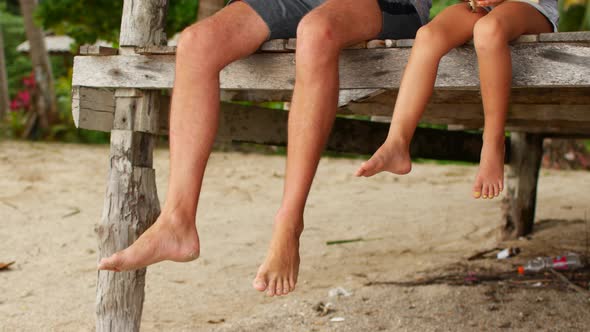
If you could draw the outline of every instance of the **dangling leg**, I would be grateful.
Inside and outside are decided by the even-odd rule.
[[[503,190],[505,141],[505,121],[508,110],[512,76],[512,66],[509,42],[523,34],[535,34],[552,31],[552,26],[546,18],[532,6],[525,3],[513,2],[506,2],[498,6],[487,15],[476,23],[474,30],[474,40],[478,58],[483,102],[485,123],[483,137],[483,145],[479,170],[473,188],[473,197],[494,198]]]
[[[432,93],[440,60],[447,52],[471,39],[474,23],[485,14],[482,10],[480,13],[472,13],[465,3],[452,6],[446,9],[431,22],[418,30],[412,51],[404,73],[396,103],[388,136],[385,142],[372,157],[357,170],[356,175],[368,177],[383,171],[387,171],[397,174],[407,174],[411,169],[411,163],[409,151],[410,142],[415,130]]]
[[[376,0],[329,0],[304,17],[299,25],[297,34],[296,81],[292,107],[289,118],[288,135],[288,152],[284,193],[281,207],[276,215],[271,242],[267,257],[259,269],[253,284],[258,291],[266,291],[268,295],[284,295],[293,290],[296,284],[299,266],[299,237],[303,229],[303,214],[306,201],[320,157],[335,118],[339,88],[338,73],[338,62],[341,49],[347,45],[372,38],[378,34],[381,28],[381,12]]]
[[[165,260],[183,262],[195,259],[199,256],[199,241],[195,221],[197,205],[206,164],[209,157],[218,126],[219,100],[219,73],[224,66],[255,51],[268,35],[268,28],[262,19],[247,5],[239,2],[225,8],[215,15],[186,29],[181,36],[177,51],[175,84],[171,107],[170,136],[170,175],[168,192],[165,204],[161,214],[155,223],[130,247],[100,261],[99,269],[121,271],[141,268]]]

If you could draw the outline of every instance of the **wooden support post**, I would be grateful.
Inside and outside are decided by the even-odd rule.
[[[506,181],[506,197],[503,201],[503,209],[505,224],[503,231],[503,237],[507,239],[517,238],[532,233],[535,215],[537,187],[538,178],[543,152],[542,144],[543,140],[543,135],[524,133],[511,133],[511,158],[508,174]]]
[[[111,136],[110,171],[101,224],[97,228],[99,244],[99,258],[107,257],[131,245],[156,219],[161,212],[155,182],[155,172],[152,167],[152,155],[158,127],[159,103],[159,91],[143,91],[135,89],[117,89],[115,93],[113,121]],[[124,272],[100,271],[98,275],[97,296],[97,316],[96,331],[139,331],[143,305],[146,268],[134,271]],[[123,12],[120,40],[120,53],[135,56],[135,47],[164,44],[166,39],[164,29],[168,3],[167,0],[149,0],[139,1],[125,0]],[[84,95],[78,91],[79,104],[84,105]]]
[[[131,244],[154,222],[160,212],[155,182],[155,172],[151,167],[151,157],[154,139],[152,135],[133,132],[129,130],[112,130],[111,136],[110,172],[101,223],[96,229],[98,236],[100,257],[107,257],[118,251],[126,248]],[[144,289],[146,269],[127,272],[119,272],[99,271],[97,291],[97,316],[96,331],[139,331],[144,297]]]

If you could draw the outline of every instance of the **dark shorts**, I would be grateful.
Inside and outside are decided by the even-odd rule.
[[[298,24],[305,15],[326,1],[324,0],[233,0],[229,2],[243,1],[253,8],[265,22],[269,28],[270,32],[268,39],[278,39],[295,38]],[[409,4],[401,5],[391,1],[385,0],[379,0],[382,10],[382,17],[383,23],[381,33],[374,38],[383,39],[409,39],[414,38],[417,31],[422,25],[420,18],[413,5]]]

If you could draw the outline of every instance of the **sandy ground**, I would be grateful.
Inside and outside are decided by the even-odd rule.
[[[198,224],[202,241],[202,257],[192,264],[161,263],[148,270],[142,329],[146,331],[480,331],[507,330],[582,331],[590,328],[590,302],[586,295],[557,289],[510,287],[505,285],[455,286],[440,285],[419,287],[365,286],[370,281],[413,280],[425,274],[444,271],[477,251],[496,246],[517,245],[524,249],[521,255],[509,261],[484,263],[505,270],[538,254],[557,254],[570,250],[584,251],[586,235],[584,217],[589,212],[590,172],[542,171],[537,213],[538,227],[531,239],[498,244],[498,230],[501,225],[500,201],[474,201],[469,198],[469,191],[476,167],[416,164],[411,175],[402,177],[382,175],[366,180],[352,177],[359,160],[326,158],[322,161],[306,213],[306,228],[302,241],[302,265],[298,290],[288,297],[269,299],[251,289],[251,279],[265,253],[274,212],[279,205],[285,163],[283,157],[233,153],[214,153],[207,171],[198,217]],[[2,142],[0,146],[0,262],[17,261],[11,270],[0,272],[0,331],[86,331],[94,329],[94,313],[97,246],[93,229],[100,218],[107,171],[108,147],[14,142]],[[165,199],[168,171],[168,150],[158,149],[155,160],[160,198]],[[333,303],[335,311],[322,318],[312,308],[320,301]],[[351,292],[351,297],[328,297],[329,290],[339,286]],[[325,241],[359,238],[369,241],[328,246]],[[345,318],[343,322],[330,322],[335,317]]]

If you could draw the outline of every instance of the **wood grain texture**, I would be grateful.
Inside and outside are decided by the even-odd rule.
[[[117,55],[119,51],[118,50],[117,48],[108,47],[96,45],[82,45],[79,50],[79,54],[82,55],[106,56],[108,56]]]
[[[112,128],[115,110],[114,90],[110,89],[101,89],[78,87],[74,87],[72,91],[72,113],[74,122],[77,128],[81,128],[90,130],[105,131],[104,128]]]
[[[132,46],[165,45],[167,39],[165,30],[165,26],[168,7],[168,0],[126,0],[124,3],[119,44],[123,47]]]
[[[578,31],[574,32],[570,32],[550,33],[543,33],[539,35],[539,41],[544,42],[579,42],[590,43],[590,31]]]
[[[549,43],[524,43],[513,46],[514,87],[590,87],[590,46],[579,44]],[[170,55],[146,56],[75,57],[73,86],[160,89],[171,89],[174,81],[174,57]],[[346,50],[342,52],[340,64],[341,89],[375,89],[382,88],[397,89],[411,49],[401,48],[380,49]],[[224,69],[220,76],[222,89],[239,90],[246,89],[265,90],[292,90],[294,86],[294,53],[259,53],[235,62]],[[477,89],[479,84],[476,56],[472,47],[464,46],[452,51],[442,59],[436,83],[436,88]]]
[[[542,142],[544,138],[540,135],[524,133],[511,133],[511,160],[510,165],[505,183],[506,191],[506,196],[503,201],[503,217],[505,221],[505,225],[503,229],[503,237],[506,239],[513,239],[530,234],[533,230],[535,214],[538,178],[543,152]]]
[[[113,131],[111,138],[110,170],[106,195],[101,222],[96,229],[99,242],[99,258],[107,257],[118,251],[125,249],[135,241],[151,224],[159,214],[159,204],[155,180],[155,171],[150,167],[140,167],[135,165],[137,144],[141,144],[138,140],[136,135],[129,131]],[[97,298],[97,316],[96,331],[139,331],[143,305],[145,277],[146,269],[140,269],[135,271],[118,273],[107,271],[98,271]]]
[[[99,241],[99,257],[106,257],[131,245],[156,219],[160,212],[160,208],[155,181],[155,173],[152,167],[155,136],[147,132],[157,133],[159,126],[159,91],[145,92],[118,86],[114,98],[115,108],[111,125],[118,129],[111,131],[111,145],[109,179],[101,222],[97,229]],[[144,296],[145,268],[136,271],[120,273],[100,271],[98,275],[96,332],[114,331],[126,331],[137,332],[140,328]],[[137,57],[134,47],[143,47],[151,45],[164,45],[166,41],[165,24],[168,5],[167,0],[124,0],[119,52],[124,57]],[[118,58],[116,56],[92,58]]]

